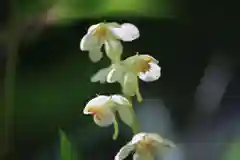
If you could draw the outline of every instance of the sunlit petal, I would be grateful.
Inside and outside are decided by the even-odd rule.
[[[137,134],[132,138],[131,142],[132,144],[136,144],[137,143],[143,139],[143,137],[147,135],[147,133],[142,132]]]
[[[125,23],[120,26],[122,27],[110,28],[110,29],[114,35],[121,39],[121,40],[126,41],[132,41],[138,38],[140,35],[138,28],[134,25],[129,23]]]
[[[111,99],[116,103],[120,105],[126,106],[130,106],[131,104],[126,98],[121,95],[115,95],[111,96]]]
[[[92,33],[98,26],[99,28],[100,23],[96,24],[95,24],[89,27],[88,29],[88,33]]]
[[[156,80],[160,78],[161,74],[161,67],[154,63],[149,63],[150,67],[150,70],[146,72],[140,72],[139,74],[139,78],[144,81],[149,82],[155,81]]]
[[[111,69],[110,67],[101,69],[95,74],[91,77],[91,82],[98,82],[99,81],[101,83],[105,83],[106,81],[107,76],[109,73]]]
[[[99,106],[99,107],[103,106],[107,103],[110,98],[109,96],[101,95],[98,96],[89,101],[86,105],[87,106],[95,106],[93,107],[97,106],[95,107]]]
[[[94,47],[98,47],[102,45],[103,44],[100,44],[98,39],[90,34],[87,34],[81,39],[80,44],[80,49],[83,51],[87,51],[91,49],[92,47],[96,48]]]
[[[157,145],[159,146],[172,147],[170,148],[175,147],[175,144],[169,140],[167,139],[165,139],[159,135],[155,133],[149,133],[148,136],[150,138],[156,142],[157,142]]]
[[[122,160],[126,158],[130,153],[132,151],[135,149],[135,146],[130,143],[128,143],[128,144],[122,147],[115,157],[114,160]]]

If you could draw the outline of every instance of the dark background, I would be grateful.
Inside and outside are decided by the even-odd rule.
[[[1,2],[1,45],[0,49],[1,63],[1,106],[1,119],[5,121],[4,114],[6,110],[4,103],[5,94],[4,89],[6,74],[6,63],[11,50],[11,44],[17,43],[16,71],[14,79],[15,87],[10,89],[15,91],[12,97],[13,105],[11,124],[12,146],[11,150],[3,153],[3,159],[46,160],[59,159],[59,128],[64,129],[78,153],[78,159],[112,159],[116,153],[131,137],[130,130],[122,124],[119,139],[115,142],[111,140],[112,128],[100,128],[94,124],[91,118],[82,114],[85,103],[97,94],[108,94],[121,92],[118,84],[104,84],[90,83],[90,77],[101,68],[106,67],[109,62],[106,58],[95,65],[88,59],[88,54],[79,50],[79,42],[90,25],[103,21],[129,22],[135,24],[140,30],[141,38],[130,43],[124,43],[124,58],[133,55],[137,52],[149,54],[157,58],[162,69],[162,77],[157,82],[140,84],[143,98],[148,100],[150,104],[141,106],[135,103],[139,119],[147,121],[149,116],[154,116],[150,109],[147,115],[148,105],[152,104],[151,99],[157,99],[163,101],[164,105],[158,108],[165,108],[164,113],[169,114],[172,129],[167,132],[166,137],[172,139],[179,147],[184,160],[200,159],[211,160],[237,160],[239,156],[239,133],[240,111],[239,106],[240,102],[239,41],[239,11],[234,1],[198,1],[178,0],[169,2],[152,0],[148,2],[149,6],[144,6],[145,1],[137,1],[130,7],[125,4],[113,6],[107,6],[109,1],[86,1],[77,2],[69,1],[70,6],[62,6],[73,12],[63,13],[66,18],[52,16],[49,11],[58,1],[46,3],[42,1],[5,1]],[[152,128],[164,128],[167,124],[166,119],[156,115],[156,121],[151,122]],[[2,133],[1,148],[5,149],[4,136]],[[182,158],[178,155],[167,159],[177,160]],[[141,115],[140,109],[146,110],[145,115]],[[108,13],[106,8],[113,8]],[[10,40],[6,35],[12,35]],[[10,34],[13,30],[17,34]],[[199,91],[203,95],[197,96]],[[53,18],[49,20],[50,14]]]

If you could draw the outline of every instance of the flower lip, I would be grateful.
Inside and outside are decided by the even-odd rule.
[[[148,64],[150,63],[145,61],[140,65],[139,70],[139,72],[143,72],[144,73],[150,70],[151,68],[150,64]]]
[[[87,110],[88,114],[94,116],[99,120],[101,120],[103,116],[103,114],[101,110],[99,109],[101,108],[90,107],[92,108],[90,108]]]
[[[84,114],[95,115],[97,114],[97,109],[94,107],[89,107],[84,110]]]

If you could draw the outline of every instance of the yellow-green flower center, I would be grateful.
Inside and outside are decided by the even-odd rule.
[[[150,70],[151,67],[149,63],[152,62],[152,58],[148,57],[146,58],[140,59],[137,67],[137,71],[139,72],[143,72],[144,73]]]
[[[106,27],[100,25],[100,26],[96,28],[93,34],[93,35],[99,37],[97,38],[102,38],[106,36],[107,31]]]
[[[146,136],[144,136],[142,140],[140,140],[136,146],[136,151],[139,152],[143,152],[141,153],[146,152],[154,152],[155,148],[154,143],[154,141]]]

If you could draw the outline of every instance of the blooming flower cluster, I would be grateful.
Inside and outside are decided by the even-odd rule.
[[[119,133],[117,115],[127,125],[132,128],[134,135],[132,139],[129,143],[122,147],[115,157],[115,160],[124,160],[132,151],[135,152],[133,156],[134,160],[154,160],[154,154],[163,148],[170,148],[176,146],[170,141],[163,138],[159,135],[154,133],[147,133],[139,132],[137,128],[137,121],[131,101],[131,97],[136,96],[138,102],[142,102],[143,99],[140,92],[139,85],[139,79],[146,82],[151,82],[159,79],[161,75],[161,68],[158,64],[158,60],[151,56],[146,54],[137,54],[122,60],[121,56],[123,51],[123,47],[121,41],[128,42],[132,41],[140,37],[139,29],[135,25],[128,23],[119,24],[117,23],[111,23],[103,22],[105,23],[100,23],[90,26],[86,34],[82,39],[80,43],[80,49],[83,51],[88,51],[89,57],[92,62],[95,63],[101,60],[104,54],[101,48],[104,48],[105,53],[112,63],[105,68],[101,69],[91,77],[91,82],[108,83],[120,83],[122,90],[122,94],[104,95],[98,95],[87,103],[83,111],[84,115],[92,115],[95,123],[101,127],[106,127],[112,125],[114,126],[113,140],[117,139]]]

